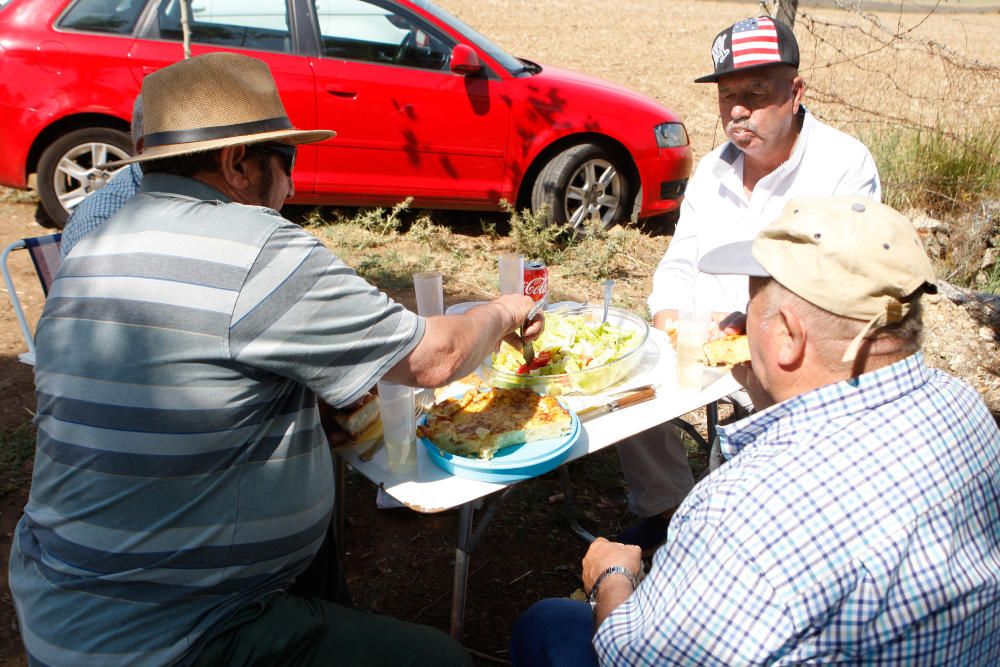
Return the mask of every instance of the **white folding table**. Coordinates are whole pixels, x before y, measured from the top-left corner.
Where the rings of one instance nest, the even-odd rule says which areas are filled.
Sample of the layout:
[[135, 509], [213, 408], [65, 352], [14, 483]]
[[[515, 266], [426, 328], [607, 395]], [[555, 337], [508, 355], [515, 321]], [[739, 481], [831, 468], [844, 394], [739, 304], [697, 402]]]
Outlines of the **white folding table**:
[[[337, 448], [338, 482], [335, 525], [338, 542], [343, 546], [343, 466], [345, 462], [408, 507], [421, 513], [434, 513], [461, 506], [456, 554], [451, 616], [451, 635], [461, 639], [470, 554], [497, 507], [497, 502], [486, 509], [474, 533], [472, 529], [475, 501], [495, 493], [500, 501], [515, 484], [492, 483], [456, 477], [436, 466], [419, 442], [416, 469], [403, 475], [389, 470], [384, 447], [369, 461], [360, 461], [359, 454], [367, 447], [359, 445]], [[708, 406], [713, 409], [709, 425], [714, 427], [714, 407], [719, 399], [740, 388], [725, 370], [705, 368], [702, 391], [680, 391], [676, 385], [676, 355], [664, 332], [653, 328], [645, 346], [642, 358], [628, 378], [597, 395], [562, 397], [573, 410], [606, 403], [612, 395], [636, 387], [651, 384], [658, 388], [654, 399], [583, 421], [579, 438], [560, 469], [564, 481], [568, 481], [565, 464], [595, 452], [654, 426], [670, 421], [701, 407]], [[573, 529], [584, 538], [590, 536], [573, 520]], [[449, 394], [460, 393], [461, 387], [453, 386], [444, 391]]]

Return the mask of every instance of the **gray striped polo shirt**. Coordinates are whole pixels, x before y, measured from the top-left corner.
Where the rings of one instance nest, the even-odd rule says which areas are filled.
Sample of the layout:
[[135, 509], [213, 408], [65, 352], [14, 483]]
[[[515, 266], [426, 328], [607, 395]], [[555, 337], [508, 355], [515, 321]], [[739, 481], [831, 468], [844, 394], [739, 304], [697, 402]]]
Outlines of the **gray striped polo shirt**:
[[266, 593], [285, 588], [307, 566], [324, 537], [333, 503], [332, 463], [316, 409], [317, 395], [336, 407], [354, 402], [418, 343], [425, 323], [359, 277], [311, 236], [267, 208], [239, 205], [197, 180], [150, 173], [140, 192], [101, 228], [84, 238], [59, 270], [37, 330], [37, 451], [30, 499], [14, 536], [9, 577], [25, 645], [33, 665], [173, 664], [191, 658], [198, 638], [221, 619]]

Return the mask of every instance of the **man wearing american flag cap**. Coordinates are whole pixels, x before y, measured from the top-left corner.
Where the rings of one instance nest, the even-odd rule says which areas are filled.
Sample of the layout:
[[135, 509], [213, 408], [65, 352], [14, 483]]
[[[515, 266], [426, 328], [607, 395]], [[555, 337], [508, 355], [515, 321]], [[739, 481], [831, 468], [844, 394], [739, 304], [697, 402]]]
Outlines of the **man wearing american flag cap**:
[[[650, 429], [618, 447], [633, 513], [646, 518], [611, 541], [597, 538], [582, 561], [583, 581], [591, 604], [563, 598], [542, 600], [520, 616], [512, 633], [510, 658], [515, 667], [655, 664], [730, 665], [810, 662], [796, 659], [824, 640], [809, 644], [822, 626], [823, 616], [790, 618], [762, 608], [784, 594], [760, 585], [756, 577], [769, 564], [722, 555], [715, 538], [729, 544], [726, 537], [705, 527], [704, 520], [726, 509], [727, 493], [716, 492], [718, 480], [741, 471], [728, 464], [705, 479], [685, 501], [694, 484], [679, 434], [670, 429]], [[656, 271], [649, 305], [655, 326], [670, 332], [683, 308], [714, 312], [719, 336], [724, 328], [743, 329], [750, 288], [747, 275], [715, 275], [698, 271], [700, 259], [719, 246], [752, 239], [780, 215], [791, 198], [851, 195], [878, 201], [882, 193], [872, 154], [858, 140], [817, 120], [802, 104], [806, 87], [799, 73], [799, 49], [791, 28], [770, 17], [753, 17], [734, 24], [716, 35], [711, 48], [713, 72], [695, 81], [717, 84], [720, 119], [729, 140], [702, 158], [688, 185], [675, 233]], [[836, 652], [843, 647], [861, 650], [860, 627], [833, 626], [830, 632], [844, 644], [829, 642], [813, 659], [855, 664], [879, 662]], [[648, 576], [639, 584], [642, 553], [656, 550]], [[798, 571], [789, 575], [797, 586], [809, 591], [810, 577]], [[850, 620], [862, 618], [854, 608], [844, 612]], [[993, 654], [969, 664], [993, 664]], [[907, 663], [907, 657], [883, 662]], [[716, 503], [706, 510], [705, 497]]]
[[[688, 185], [675, 233], [656, 271], [648, 303], [654, 326], [672, 333], [681, 310], [712, 311], [716, 322], [725, 322], [712, 332], [713, 337], [740, 331], [743, 318], [728, 316], [743, 311], [748, 299], [748, 280], [742, 276], [712, 276], [697, 271], [698, 262], [706, 253], [723, 244], [753, 238], [766, 223], [777, 218], [787, 201], [794, 196], [860, 195], [879, 201], [881, 193], [879, 178], [873, 158], [863, 143], [817, 120], [802, 104], [806, 86], [799, 72], [799, 48], [791, 27], [775, 19], [762, 16], [741, 20], [717, 34], [712, 44], [713, 72], [694, 81], [717, 84], [720, 119], [729, 140], [702, 158]], [[629, 494], [629, 509], [642, 519], [616, 538], [620, 542], [639, 545], [647, 554], [665, 540], [669, 519], [694, 484], [679, 432], [668, 423], [640, 434], [618, 446]], [[745, 394], [731, 397], [747, 409], [751, 407]]]

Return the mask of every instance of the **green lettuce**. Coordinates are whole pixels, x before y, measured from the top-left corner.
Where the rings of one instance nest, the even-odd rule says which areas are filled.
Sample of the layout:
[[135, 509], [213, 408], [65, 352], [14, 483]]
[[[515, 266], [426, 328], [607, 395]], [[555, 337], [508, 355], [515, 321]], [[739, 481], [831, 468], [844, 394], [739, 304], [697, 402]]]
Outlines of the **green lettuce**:
[[[595, 322], [581, 315], [551, 313], [546, 313], [545, 328], [541, 336], [534, 343], [535, 352], [547, 351], [551, 357], [550, 364], [530, 371], [531, 376], [545, 376], [575, 373], [605, 365], [617, 360], [639, 345], [638, 332], [606, 322]], [[493, 364], [494, 368], [515, 374], [524, 361], [521, 352], [505, 343], [494, 357]]]

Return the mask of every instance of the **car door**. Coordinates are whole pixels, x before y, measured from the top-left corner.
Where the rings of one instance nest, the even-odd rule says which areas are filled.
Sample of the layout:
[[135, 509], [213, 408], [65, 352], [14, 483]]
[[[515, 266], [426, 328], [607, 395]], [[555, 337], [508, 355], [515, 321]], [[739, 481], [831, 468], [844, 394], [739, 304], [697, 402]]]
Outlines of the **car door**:
[[[286, 0], [191, 0], [191, 56], [217, 51], [228, 51], [242, 53], [265, 61], [271, 70], [287, 113], [294, 126], [304, 129], [317, 128], [314, 78], [308, 56], [299, 55], [297, 37], [289, 27], [293, 25]], [[142, 32], [142, 38], [135, 43], [130, 53], [133, 75], [140, 81], [146, 75], [183, 58], [180, 21], [180, 0], [161, 0], [156, 12], [150, 13]], [[313, 145], [305, 145], [299, 151], [293, 176], [297, 197], [314, 192], [317, 148]]]
[[426, 18], [397, 3], [384, 0], [315, 0], [321, 56], [315, 60], [318, 124], [338, 132], [337, 138], [320, 146], [316, 189], [338, 193], [344, 203], [386, 202], [414, 196], [416, 205], [497, 202], [502, 177], [510, 107], [503, 99], [503, 80], [485, 73], [468, 77], [451, 72], [447, 66], [455, 40]]

